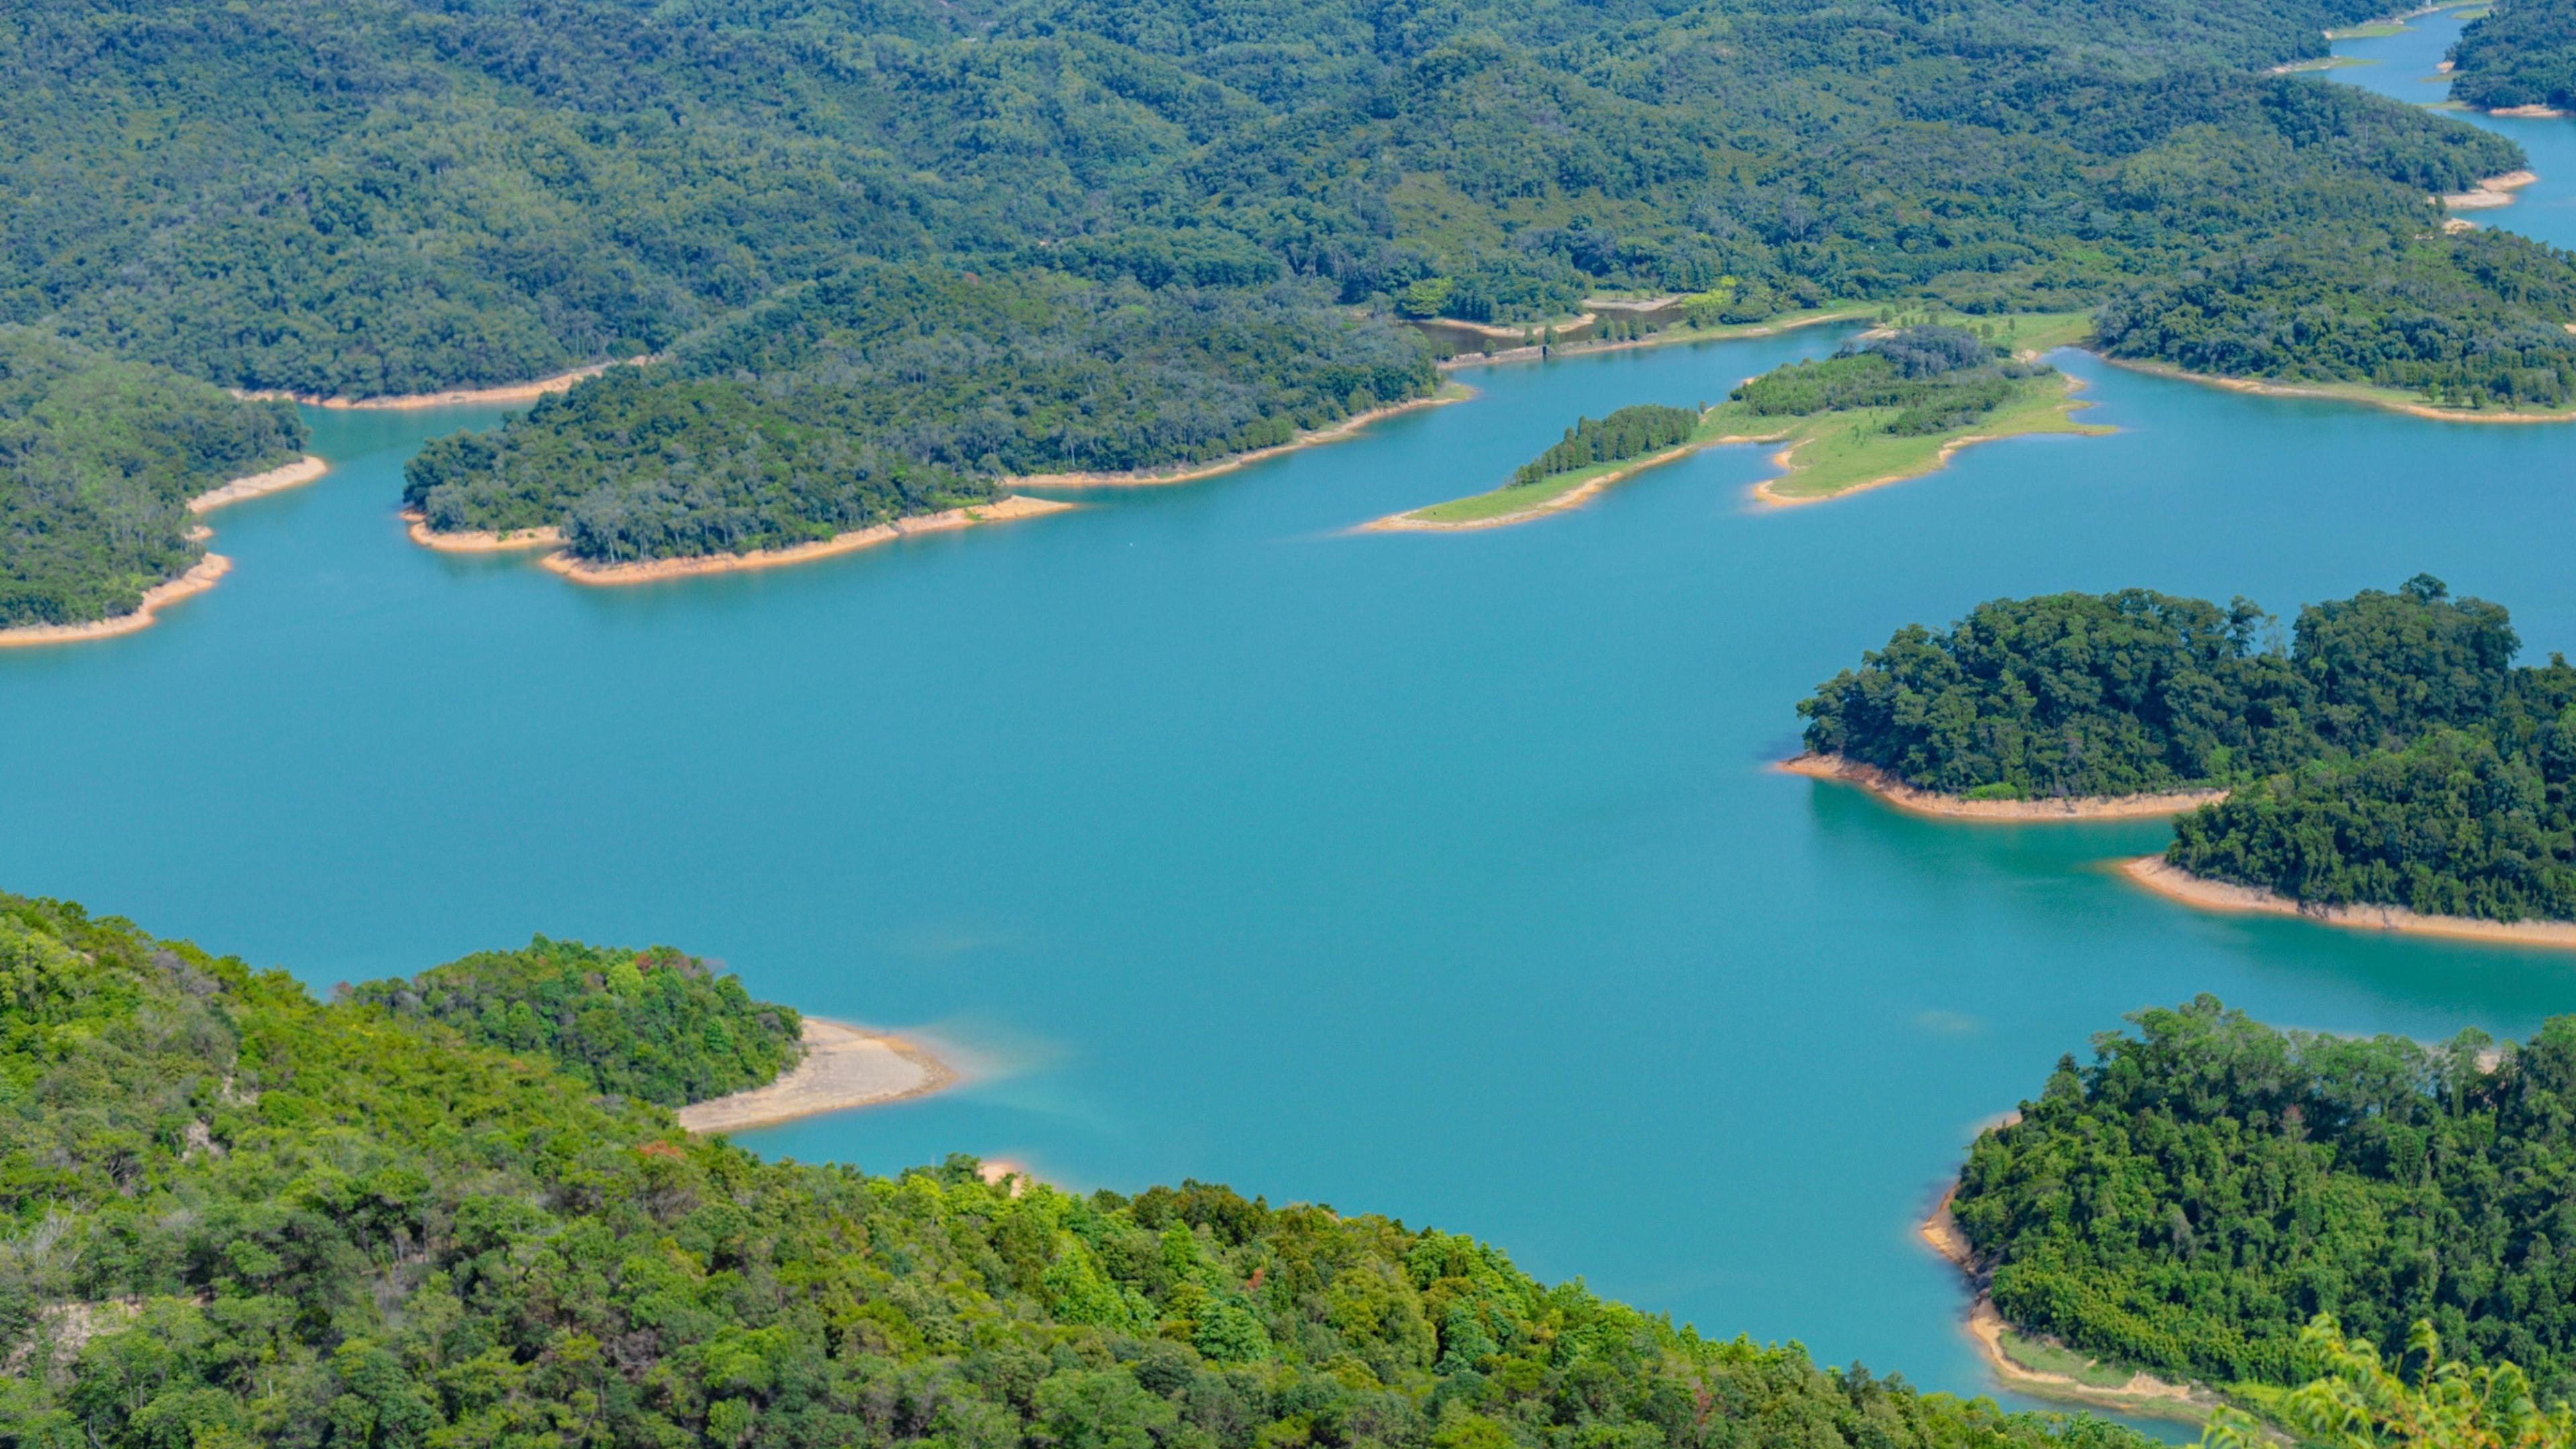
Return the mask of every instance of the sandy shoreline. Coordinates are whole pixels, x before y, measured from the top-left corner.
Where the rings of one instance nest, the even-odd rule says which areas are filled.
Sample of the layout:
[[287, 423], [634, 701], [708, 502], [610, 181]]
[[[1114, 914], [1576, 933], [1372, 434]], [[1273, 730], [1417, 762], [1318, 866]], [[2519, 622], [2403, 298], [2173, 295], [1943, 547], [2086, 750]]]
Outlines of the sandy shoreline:
[[2001, 1338], [2008, 1327], [1988, 1297], [1984, 1276], [1952, 1212], [1956, 1183], [1944, 1190], [1934, 1208], [1917, 1230], [1921, 1238], [1968, 1279], [1974, 1295], [1964, 1328], [1997, 1378], [2006, 1386], [2039, 1397], [2197, 1423], [2220, 1403], [2215, 1395], [2136, 1371], [2124, 1385], [2096, 1386], [2064, 1374], [2030, 1368], [2009, 1357]]
[[894, 521], [787, 548], [631, 563], [593, 564], [559, 552], [540, 560], [541, 566], [571, 581], [594, 585], [626, 585], [705, 574], [785, 566], [856, 551], [907, 536], [939, 532], [1068, 511], [1081, 506], [1067, 501], [1010, 495], [989, 503]]
[[414, 543], [437, 551], [467, 553], [502, 552], [561, 545], [564, 536], [559, 528], [549, 526], [498, 533], [489, 531], [436, 532], [428, 527], [425, 515], [416, 510], [406, 510], [398, 516], [408, 524], [407, 534]]
[[[2538, 178], [2534, 172], [2524, 169], [2481, 179], [2470, 191], [2439, 196], [2435, 198], [2445, 207], [2456, 210], [2482, 209], [2505, 206], [2515, 201], [2512, 191], [2533, 184]], [[2560, 113], [2543, 108], [2517, 108], [2490, 113], [2500, 115], [2555, 115]]]
[[1518, 524], [1578, 507], [1610, 486], [1649, 469], [1686, 457], [1711, 443], [1687, 443], [1658, 454], [1636, 460], [1529, 507], [1486, 518], [1452, 521], [1415, 518], [1420, 509], [1389, 515], [1358, 526], [1350, 532], [1426, 531], [1435, 532], [1470, 531]]
[[684, 1106], [675, 1113], [682, 1128], [695, 1133], [732, 1132], [840, 1110], [907, 1099], [940, 1091], [960, 1081], [960, 1074], [923, 1048], [902, 1038], [808, 1016], [803, 1021], [804, 1058], [796, 1067], [767, 1085]]
[[644, 365], [661, 360], [656, 355], [623, 360], [599, 362], [528, 382], [481, 388], [446, 390], [432, 393], [356, 398], [291, 393], [283, 390], [235, 391], [233, 395], [248, 400], [285, 400], [308, 406], [337, 410], [406, 410], [453, 406], [531, 401], [547, 395], [567, 391], [576, 384], [616, 366]]
[[2072, 797], [2048, 800], [1970, 800], [1917, 788], [1874, 766], [1837, 756], [1803, 754], [1769, 767], [1779, 772], [1855, 784], [1897, 808], [1928, 816], [1983, 821], [2010, 821], [2149, 818], [2171, 816], [2223, 798], [2227, 792], [2216, 790], [2183, 791], [2111, 797]]
[[328, 470], [328, 464], [318, 456], [306, 455], [298, 461], [259, 473], [235, 479], [190, 499], [187, 506], [191, 513], [202, 514], [235, 502], [302, 485], [322, 477]]
[[1517, 347], [1488, 354], [1457, 354], [1436, 363], [1444, 372], [1501, 363], [1554, 358], [1699, 342], [1717, 342], [1773, 336], [1800, 328], [1834, 322], [1868, 319], [1872, 314], [1868, 309], [1856, 307], [1786, 320], [1704, 329], [1673, 327], [1640, 338], [1615, 341], [1580, 340], [1544, 346]]
[[1472, 389], [1453, 384], [1430, 396], [1382, 406], [1352, 416], [1326, 427], [1299, 433], [1288, 442], [1174, 470], [1144, 470], [1125, 472], [1076, 472], [1011, 476], [1000, 480], [1002, 486], [1014, 488], [1083, 487], [1149, 487], [1184, 483], [1220, 475], [1304, 448], [1346, 439], [1374, 422], [1403, 413], [1464, 400], [1475, 395]]
[[186, 573], [143, 592], [139, 608], [130, 613], [80, 624], [62, 625], [26, 625], [0, 630], [0, 648], [37, 646], [111, 637], [141, 630], [155, 621], [155, 610], [212, 588], [232, 565], [226, 556], [208, 553]]
[[2310, 906], [2262, 889], [2198, 877], [2157, 855], [2123, 861], [2121, 874], [2142, 887], [2173, 900], [2209, 911], [2287, 915], [2349, 928], [2557, 948], [2576, 948], [2576, 923], [2533, 920], [2508, 923], [2474, 918], [2423, 915], [2398, 906]]
[[2338, 389], [2332, 384], [2301, 385], [2196, 373], [2166, 363], [2114, 357], [2096, 352], [2103, 361], [2124, 369], [2260, 396], [2310, 398], [2364, 405], [2435, 420], [2483, 424], [2550, 424], [2576, 421], [2576, 408], [2552, 413], [2530, 413], [2439, 408], [2432, 405]]

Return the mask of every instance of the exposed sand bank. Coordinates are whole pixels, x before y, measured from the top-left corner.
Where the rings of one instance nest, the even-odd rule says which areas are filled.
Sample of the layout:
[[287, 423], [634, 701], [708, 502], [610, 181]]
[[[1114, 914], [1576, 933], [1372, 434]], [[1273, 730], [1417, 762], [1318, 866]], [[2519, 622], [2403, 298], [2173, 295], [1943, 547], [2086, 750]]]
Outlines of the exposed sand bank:
[[684, 1106], [676, 1114], [682, 1128], [699, 1133], [738, 1131], [824, 1113], [921, 1096], [944, 1089], [960, 1080], [958, 1073], [919, 1046], [895, 1036], [868, 1032], [843, 1023], [808, 1017], [803, 1020], [804, 1058], [795, 1068], [764, 1086]]
[[1945, 818], [1998, 821], [2150, 818], [2175, 815], [2225, 797], [2219, 789], [2110, 797], [2075, 797], [2047, 800], [1970, 800], [1917, 788], [1877, 767], [1838, 756], [1804, 754], [1771, 766], [1781, 772], [1856, 784], [1890, 804], [1915, 813]]
[[[2508, 205], [2515, 201], [2512, 191], [2535, 183], [2539, 177], [2526, 168], [2483, 179], [2467, 192], [2444, 195], [2437, 198], [2445, 207], [2456, 210], [2483, 209]], [[2551, 115], [2562, 114], [2544, 108], [2519, 108], [2492, 113], [2502, 115]]]
[[2422, 915], [2398, 906], [2317, 906], [2304, 904], [2270, 891], [2198, 877], [2156, 855], [2124, 861], [2121, 872], [2135, 883], [2166, 897], [2202, 909], [2221, 912], [2287, 915], [2352, 928], [2486, 941], [2505, 944], [2576, 948], [2576, 923], [2534, 920], [2508, 923], [2472, 918]]
[[1440, 360], [1438, 365], [1444, 372], [1501, 363], [1701, 342], [1713, 342], [1765, 337], [1814, 325], [1867, 318], [1873, 314], [1866, 308], [1850, 308], [1803, 316], [1792, 316], [1767, 322], [1700, 329], [1673, 327], [1640, 338], [1615, 341], [1579, 340], [1544, 346], [1517, 347], [1488, 354], [1461, 354]]
[[408, 523], [407, 535], [416, 543], [434, 550], [450, 552], [497, 552], [559, 546], [563, 541], [561, 529], [551, 526], [497, 533], [489, 531], [438, 532], [430, 529], [423, 514], [415, 510], [407, 510], [398, 515]]
[[1450, 383], [1433, 395], [1368, 410], [1328, 426], [1299, 433], [1290, 442], [1177, 469], [1118, 472], [1077, 472], [1012, 476], [1001, 480], [1006, 487], [1131, 487], [1179, 484], [1220, 475], [1307, 447], [1344, 440], [1376, 421], [1403, 413], [1467, 399], [1475, 395], [1473, 389]]
[[1967, 1277], [1975, 1293], [1964, 1327], [1997, 1378], [2008, 1387], [2043, 1398], [2199, 1423], [2221, 1402], [2215, 1394], [2137, 1372], [2120, 1385], [2094, 1385], [2065, 1374], [2036, 1369], [2014, 1360], [2005, 1349], [2002, 1336], [2008, 1327], [1987, 1296], [1985, 1277], [1951, 1211], [1956, 1184], [1946, 1190], [1918, 1231], [1923, 1240]]
[[192, 513], [202, 514], [232, 503], [305, 484], [322, 477], [328, 471], [328, 464], [318, 456], [308, 455], [296, 462], [263, 472], [235, 479], [191, 499], [186, 505]]
[[[2567, 110], [2542, 104], [2528, 104], [2518, 106], [2493, 108], [2486, 112], [2492, 116], [2514, 118], [2562, 118], [2571, 114]], [[2509, 174], [2525, 178], [2523, 185], [2536, 178], [2526, 171]]]
[[632, 563], [594, 564], [557, 552], [540, 561], [543, 567], [575, 582], [598, 585], [626, 585], [694, 575], [783, 566], [848, 553], [910, 535], [932, 533], [1072, 510], [1080, 505], [1064, 501], [1011, 495], [990, 503], [895, 521], [788, 548]]
[[2435, 420], [2488, 424], [2546, 424], [2576, 421], [2576, 408], [2550, 412], [2526, 412], [2443, 408], [2410, 400], [2358, 384], [2291, 384], [2197, 373], [2164, 363], [2114, 357], [2096, 353], [2103, 361], [2125, 369], [2254, 395], [2321, 399], [2356, 403]]
[[26, 625], [0, 630], [0, 647], [23, 647], [64, 643], [116, 636], [141, 630], [154, 622], [156, 610], [209, 589], [230, 569], [230, 559], [218, 554], [207, 554], [185, 574], [144, 591], [139, 607], [131, 613], [85, 623], [65, 625]]
[[550, 394], [567, 391], [577, 383], [617, 366], [642, 365], [661, 360], [659, 354], [620, 361], [599, 362], [529, 382], [482, 388], [447, 390], [433, 393], [356, 398], [345, 398], [271, 390], [250, 392], [236, 390], [235, 395], [247, 399], [281, 399], [319, 408], [353, 410], [405, 410], [450, 406], [531, 401]]
[[1526, 508], [1484, 518], [1448, 521], [1417, 517], [1420, 509], [1387, 516], [1356, 527], [1352, 532], [1391, 531], [1465, 531], [1500, 527], [1529, 521], [1579, 506], [1610, 486], [1649, 469], [1687, 456], [1709, 444], [1687, 443], [1661, 453], [1633, 461]]

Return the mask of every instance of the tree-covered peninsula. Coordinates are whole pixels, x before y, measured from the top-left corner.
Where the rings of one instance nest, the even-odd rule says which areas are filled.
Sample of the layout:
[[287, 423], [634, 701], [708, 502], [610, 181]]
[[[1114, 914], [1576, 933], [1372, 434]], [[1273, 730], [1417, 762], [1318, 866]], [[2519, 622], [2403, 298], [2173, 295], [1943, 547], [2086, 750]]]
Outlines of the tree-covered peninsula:
[[2136, 1013], [2131, 1031], [2097, 1037], [2089, 1065], [2066, 1057], [2014, 1122], [1981, 1133], [1961, 1174], [1952, 1207], [2000, 1314], [2019, 1329], [2114, 1363], [2221, 1385], [2297, 1385], [2313, 1368], [2300, 1331], [2319, 1312], [2396, 1363], [2409, 1353], [2411, 1325], [2428, 1320], [2446, 1350], [2476, 1364], [2518, 1363], [2548, 1401], [2576, 1391], [2576, 1220], [2569, 1102], [2576, 1101], [2576, 1017], [2553, 1017], [2526, 1042], [2497, 1044], [2473, 1030], [2435, 1047], [2392, 1037], [2361, 1040], [2269, 1028], [2204, 996], [2179, 1008]]
[[2451, 99], [2480, 109], [2501, 110], [2535, 107], [2557, 110], [2576, 110], [2576, 5], [2566, 0], [2508, 0], [2465, 25], [2452, 49]]
[[480, 952], [410, 977], [361, 983], [352, 998], [403, 1018], [444, 1023], [472, 1044], [544, 1056], [595, 1093], [625, 1095], [671, 1108], [765, 1084], [799, 1060], [801, 1016], [792, 1008], [752, 1000], [737, 978], [666, 945], [642, 951], [538, 938], [521, 950]]
[[1798, 705], [1810, 750], [1871, 765], [1919, 789], [1984, 799], [2104, 796], [2239, 785], [2325, 759], [2355, 757], [2407, 743], [2432, 727], [2528, 718], [2560, 668], [2516, 670], [2518, 639], [2502, 606], [2452, 597], [2441, 581], [2420, 575], [2394, 592], [2374, 590], [2302, 608], [2286, 641], [2273, 617], [2242, 597], [2226, 606], [2139, 589], [1988, 601], [1945, 630], [1910, 624]]
[[33, 327], [0, 326], [0, 629], [75, 624], [133, 613], [148, 590], [188, 572], [206, 553], [187, 505], [189, 500], [240, 477], [294, 462], [302, 455], [307, 431], [289, 406], [235, 400], [214, 386], [144, 363], [122, 361]]
[[[26, 1449], [294, 1446], [922, 1445], [948, 1449], [1601, 1449], [2147, 1449], [2133, 1432], [2096, 1420], [2008, 1414], [1853, 1370], [1820, 1370], [1801, 1349], [1712, 1340], [1569, 1285], [1542, 1286], [1473, 1238], [1189, 1183], [1127, 1196], [986, 1183], [968, 1158], [891, 1177], [778, 1161], [678, 1131], [667, 1108], [603, 1086], [595, 1034], [515, 1036], [507, 1018], [551, 999], [581, 948], [540, 948], [506, 968], [487, 957], [321, 1003], [290, 979], [57, 902], [0, 900], [0, 1434]], [[698, 993], [679, 1005], [679, 1026], [737, 1023], [739, 1008]], [[492, 1007], [506, 1051], [470, 1039]]]
[[[0, 12], [0, 315], [233, 388], [360, 397], [522, 381], [596, 361], [679, 351], [682, 362], [604, 380], [570, 412], [525, 419], [415, 487], [435, 529], [557, 526], [594, 562], [752, 548], [978, 496], [1007, 473], [1173, 466], [1351, 412], [1337, 375], [1401, 347], [1404, 316], [1546, 327], [1599, 293], [1686, 300], [1689, 314], [1725, 324], [1856, 301], [1973, 313], [2104, 310], [2103, 342], [2122, 355], [2239, 375], [2337, 381], [2470, 405], [2553, 406], [2576, 375], [2576, 259], [2509, 235], [2448, 235], [2426, 198], [2523, 164], [2510, 141], [2362, 92], [2260, 70], [2319, 53], [2321, 29], [2368, 16], [2378, 0], [2087, 7], [1973, 1], [1932, 14], [1883, 0], [1740, 0], [1676, 12], [1509, 0], [1389, 14], [1344, 0], [1267, 0], [1216, 16], [1185, 5], [698, 0], [643, 9], [614, 0], [287, 0], [248, 9], [204, 0], [4, 0]], [[830, 357], [742, 356], [723, 336], [764, 306], [797, 311], [851, 276], [901, 293], [892, 309], [828, 321]], [[957, 284], [999, 292], [909, 340], [873, 329], [937, 311]]]

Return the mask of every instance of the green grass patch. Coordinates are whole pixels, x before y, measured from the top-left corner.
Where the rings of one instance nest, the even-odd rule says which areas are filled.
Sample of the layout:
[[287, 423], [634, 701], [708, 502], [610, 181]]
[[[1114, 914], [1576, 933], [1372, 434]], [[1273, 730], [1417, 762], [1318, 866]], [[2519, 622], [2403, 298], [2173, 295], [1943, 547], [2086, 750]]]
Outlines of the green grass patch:
[[2091, 1387], [2108, 1389], [2121, 1387], [2131, 1380], [2132, 1371], [2116, 1367], [2056, 1344], [2043, 1341], [2006, 1329], [2000, 1334], [2000, 1343], [2006, 1355], [2014, 1362], [2034, 1371], [2061, 1375]]
[[2025, 380], [2019, 397], [1968, 425], [1939, 434], [1897, 435], [1884, 431], [1897, 410], [1884, 407], [1783, 418], [1756, 416], [1731, 403], [1713, 411], [1712, 418], [1728, 424], [1727, 431], [1739, 436], [1773, 436], [1788, 442], [1786, 471], [1762, 485], [1769, 497], [1793, 501], [1828, 497], [1867, 485], [1915, 477], [1941, 467], [1943, 451], [1971, 438], [1980, 440], [2053, 433], [2097, 435], [2113, 431], [2107, 427], [2073, 421], [2072, 378], [2053, 373]]
[[2379, 64], [2380, 60], [2367, 58], [2335, 56], [2295, 62], [2276, 67], [2276, 73], [2295, 74], [2318, 72], [2341, 68]]
[[[1668, 449], [1655, 454], [1594, 464], [1580, 469], [1554, 474], [1527, 484], [1514, 484], [1406, 513], [1403, 517], [1424, 522], [1456, 524], [1485, 521], [1540, 508], [1593, 481], [1614, 473], [1646, 467], [1661, 454], [1676, 451]], [[1709, 433], [1705, 440], [1697, 433], [1680, 448], [1695, 448], [1718, 435]]]
[[2327, 30], [2323, 33], [2327, 40], [2332, 41], [2383, 38], [2406, 33], [2411, 28], [2400, 22], [2391, 20], [2372, 22], [2355, 26]]

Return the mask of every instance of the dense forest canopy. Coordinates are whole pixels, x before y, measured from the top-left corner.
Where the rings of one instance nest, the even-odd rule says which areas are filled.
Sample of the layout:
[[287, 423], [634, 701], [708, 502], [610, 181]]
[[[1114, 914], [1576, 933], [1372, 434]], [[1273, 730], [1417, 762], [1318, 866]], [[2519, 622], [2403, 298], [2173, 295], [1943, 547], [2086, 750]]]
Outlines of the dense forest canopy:
[[2551, 1018], [2527, 1043], [2495, 1045], [2475, 1030], [2436, 1047], [2392, 1037], [2358, 1040], [2265, 1027], [2205, 996], [2179, 1008], [2137, 1013], [2134, 1032], [2097, 1037], [2091, 1065], [2065, 1058], [2015, 1122], [1981, 1134], [1962, 1173], [1953, 1207], [2007, 1321], [2120, 1363], [2216, 1383], [2295, 1384], [2308, 1366], [2298, 1340], [2309, 1318], [2324, 1312], [2394, 1361], [2407, 1351], [2410, 1324], [2429, 1319], [2445, 1348], [2476, 1363], [2519, 1363], [2549, 1400], [2576, 1393], [2576, 1143], [2576, 1017]]
[[892, 1177], [778, 1161], [679, 1133], [666, 1109], [593, 1090], [540, 1059], [478, 1047], [429, 1014], [359, 999], [318, 1004], [290, 979], [52, 901], [0, 900], [0, 1421], [11, 1443], [33, 1449], [511, 1445], [932, 1446], [961, 1449], [2147, 1449], [2149, 1440], [2104, 1421], [2008, 1414], [1853, 1370], [1819, 1370], [1799, 1348], [1713, 1340], [1568, 1285], [1542, 1286], [1473, 1238], [1187, 1183], [1128, 1196], [987, 1185], [969, 1158]]
[[499, 433], [434, 439], [406, 468], [406, 502], [444, 530], [560, 527], [577, 557], [613, 561], [791, 545], [905, 516], [992, 499], [1010, 474], [1118, 470], [1207, 459], [1287, 442], [1299, 431], [1436, 390], [1439, 375], [1422, 347], [1386, 324], [1350, 318], [1322, 304], [1313, 285], [1282, 280], [1262, 287], [1148, 287], [1121, 276], [1103, 282], [1042, 269], [975, 274], [925, 266], [864, 265], [797, 289], [683, 345], [669, 364], [619, 370], [538, 406]]
[[361, 983], [352, 998], [402, 1017], [442, 1022], [476, 1045], [545, 1056], [595, 1093], [616, 1094], [674, 1107], [765, 1084], [801, 1058], [801, 1016], [791, 1008], [753, 1001], [737, 978], [671, 947], [629, 950], [537, 937], [523, 950], [480, 952], [411, 977]]
[[190, 569], [206, 552], [192, 532], [187, 500], [231, 480], [293, 461], [301, 455], [307, 432], [291, 407], [235, 400], [213, 386], [146, 364], [117, 360], [35, 328], [0, 325], [0, 627], [68, 624], [133, 612], [147, 589]]
[[2506, 0], [2465, 25], [2452, 49], [2451, 99], [2486, 110], [2538, 106], [2576, 110], [2576, 4], [2566, 0]]
[[2441, 581], [2420, 575], [2394, 592], [2374, 590], [2302, 608], [2286, 644], [2273, 618], [2242, 597], [2225, 606], [2138, 589], [1989, 601], [1944, 631], [1910, 624], [1800, 704], [1809, 748], [1879, 767], [1920, 788], [1989, 799], [2116, 795], [2243, 783], [2319, 759], [2360, 754], [2408, 741], [2432, 726], [2486, 723], [2516, 700], [2518, 642], [2504, 608], [2476, 599], [2453, 599]]

